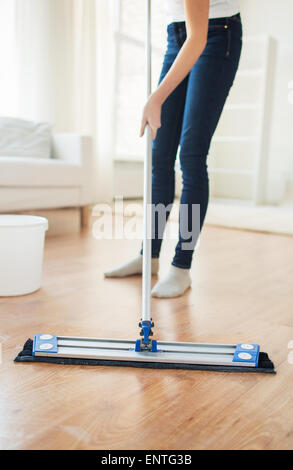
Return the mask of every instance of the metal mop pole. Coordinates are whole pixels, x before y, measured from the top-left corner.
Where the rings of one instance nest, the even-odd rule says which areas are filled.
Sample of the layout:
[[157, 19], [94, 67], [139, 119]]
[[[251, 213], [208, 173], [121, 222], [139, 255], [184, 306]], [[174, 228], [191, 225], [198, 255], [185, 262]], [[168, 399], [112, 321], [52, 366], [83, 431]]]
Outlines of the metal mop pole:
[[[153, 326], [151, 319], [151, 272], [152, 222], [152, 135], [150, 126], [147, 124], [146, 131], [146, 147], [144, 167], [144, 207], [143, 250], [142, 294], [142, 321], [140, 325], [142, 328], [141, 336], [144, 336], [144, 342], [143, 346], [151, 348], [151, 343], [148, 337], [152, 335], [151, 327]], [[146, 35], [146, 94], [148, 99], [151, 93], [152, 83], [152, 62], [151, 33], [151, 0], [147, 0], [146, 3], [147, 28]]]
[[[145, 157], [144, 180], [144, 226], [143, 231], [144, 235], [143, 244], [143, 284], [142, 307], [142, 321], [151, 321], [151, 233], [152, 219], [151, 215], [152, 193], [152, 185], [151, 181], [152, 175], [152, 136], [150, 126], [147, 124], [146, 133], [146, 148]], [[146, 78], [147, 100], [151, 93], [151, 0], [147, 0], [147, 32], [146, 55]]]

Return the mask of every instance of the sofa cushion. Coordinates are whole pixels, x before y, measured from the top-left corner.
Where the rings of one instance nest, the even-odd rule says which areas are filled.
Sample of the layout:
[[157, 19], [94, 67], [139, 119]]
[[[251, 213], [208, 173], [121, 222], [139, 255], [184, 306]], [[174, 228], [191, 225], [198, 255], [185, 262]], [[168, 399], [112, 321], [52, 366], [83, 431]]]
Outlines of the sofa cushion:
[[48, 123], [34, 122], [17, 118], [5, 117], [0, 117], [0, 156], [11, 156], [49, 159], [51, 155], [51, 143], [52, 125]]
[[41, 159], [33, 158], [13, 157], [8, 156], [4, 157], [0, 157], [0, 186], [10, 186], [37, 187], [44, 186], [51, 187], [74, 186], [79, 186], [84, 184], [84, 171], [82, 166], [69, 163], [64, 161], [53, 159]]

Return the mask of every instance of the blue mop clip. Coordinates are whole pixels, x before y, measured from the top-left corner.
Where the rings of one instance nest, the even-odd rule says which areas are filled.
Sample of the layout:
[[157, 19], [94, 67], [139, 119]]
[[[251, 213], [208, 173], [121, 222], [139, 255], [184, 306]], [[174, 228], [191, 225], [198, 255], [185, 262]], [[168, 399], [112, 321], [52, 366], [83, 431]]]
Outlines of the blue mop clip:
[[233, 358], [233, 362], [240, 362], [250, 363], [254, 365], [256, 367], [258, 367], [259, 356], [260, 350], [260, 346], [257, 344], [237, 344], [235, 352]]
[[136, 342], [135, 349], [136, 352], [141, 352], [142, 350], [147, 351], [154, 352], [158, 352], [157, 346], [157, 342], [156, 340], [152, 340], [151, 341], [150, 336], [152, 336], [152, 332], [151, 328], [155, 325], [150, 321], [141, 321], [139, 325], [141, 328], [141, 336], [143, 336], [143, 340], [139, 340], [139, 338]]
[[57, 337], [56, 335], [46, 334], [38, 334], [34, 336], [33, 345], [33, 351], [32, 353], [34, 357], [36, 353], [44, 353], [57, 354], [58, 350], [57, 341]]

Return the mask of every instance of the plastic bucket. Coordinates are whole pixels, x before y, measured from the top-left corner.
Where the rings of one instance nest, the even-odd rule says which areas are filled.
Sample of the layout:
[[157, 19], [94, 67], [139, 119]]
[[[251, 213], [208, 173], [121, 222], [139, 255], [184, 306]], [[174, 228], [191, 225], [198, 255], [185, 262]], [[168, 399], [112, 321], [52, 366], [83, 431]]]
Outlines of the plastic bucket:
[[44, 248], [45, 233], [48, 228], [48, 220], [44, 218], [40, 217], [21, 215], [0, 215], [0, 296], [16, 296], [28, 294], [34, 292], [40, 288], [41, 284]]

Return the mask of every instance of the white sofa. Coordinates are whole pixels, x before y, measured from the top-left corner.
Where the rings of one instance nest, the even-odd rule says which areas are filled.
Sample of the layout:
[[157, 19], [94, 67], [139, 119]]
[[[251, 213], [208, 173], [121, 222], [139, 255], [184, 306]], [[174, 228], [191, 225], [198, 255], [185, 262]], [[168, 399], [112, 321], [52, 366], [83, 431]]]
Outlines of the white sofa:
[[0, 157], [0, 213], [40, 209], [46, 209], [74, 207], [87, 208], [93, 201], [92, 181], [93, 165], [92, 138], [75, 134], [54, 134], [52, 138], [52, 158], [33, 158], [4, 156]]

